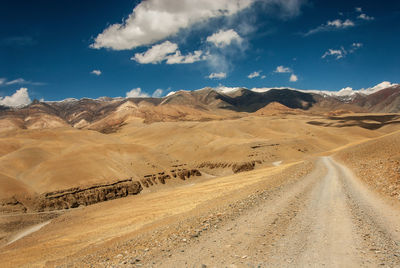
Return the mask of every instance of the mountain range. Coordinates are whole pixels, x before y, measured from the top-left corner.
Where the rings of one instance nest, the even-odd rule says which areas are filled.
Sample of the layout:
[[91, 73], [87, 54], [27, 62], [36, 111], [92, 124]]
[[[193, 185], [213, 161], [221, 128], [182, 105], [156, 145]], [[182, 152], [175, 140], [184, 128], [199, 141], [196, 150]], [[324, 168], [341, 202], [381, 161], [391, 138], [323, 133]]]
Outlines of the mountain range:
[[[287, 88], [275, 88], [255, 91], [244, 88], [235, 88], [231, 90], [221, 90], [213, 88], [205, 88], [193, 91], [178, 91], [161, 98], [112, 98], [104, 97], [97, 99], [67, 99], [62, 101], [44, 102], [35, 100], [27, 106], [18, 108], [0, 106], [0, 130], [21, 129], [34, 129], [64, 127], [69, 127], [91, 129], [106, 133], [114, 132], [129, 121], [140, 119], [148, 123], [163, 121], [196, 120], [212, 120], [264, 114], [259, 109], [275, 109], [269, 104], [280, 104], [278, 112], [303, 112], [316, 114], [331, 113], [336, 111], [349, 112], [380, 113], [400, 113], [400, 85], [392, 85], [369, 93], [352, 91], [347, 94], [334, 94], [324, 91], [304, 91]], [[282, 105], [288, 109], [282, 109]]]

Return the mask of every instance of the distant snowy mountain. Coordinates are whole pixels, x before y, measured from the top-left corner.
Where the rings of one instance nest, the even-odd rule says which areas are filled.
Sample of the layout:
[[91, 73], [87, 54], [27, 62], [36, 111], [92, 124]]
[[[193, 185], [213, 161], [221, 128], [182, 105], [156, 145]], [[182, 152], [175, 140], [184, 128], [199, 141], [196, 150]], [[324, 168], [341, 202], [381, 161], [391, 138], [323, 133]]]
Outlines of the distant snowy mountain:
[[[0, 105], [0, 126], [6, 126], [11, 129], [18, 128], [26, 129], [32, 128], [70, 126], [77, 128], [85, 128], [94, 129], [106, 133], [112, 132], [127, 121], [133, 118], [141, 118], [148, 122], [171, 120], [185, 120], [189, 118], [199, 120], [214, 118], [220, 118], [222, 114], [229, 114], [233, 117], [241, 116], [245, 113], [253, 113], [268, 106], [266, 113], [270, 112], [271, 107], [284, 107], [320, 114], [340, 110], [353, 112], [400, 113], [400, 85], [384, 82], [370, 88], [357, 90], [346, 88], [336, 92], [316, 90], [302, 90], [290, 88], [258, 88], [248, 89], [241, 87], [230, 87], [204, 88], [192, 91], [181, 90], [160, 98], [147, 97], [143, 98], [125, 98], [119, 97], [115, 98], [103, 97], [95, 99], [86, 98], [78, 99], [71, 98], [60, 101], [41, 101], [35, 100], [28, 105], [8, 107], [8, 104], [17, 104], [15, 98], [8, 99]], [[27, 95], [22, 100], [27, 101]]]

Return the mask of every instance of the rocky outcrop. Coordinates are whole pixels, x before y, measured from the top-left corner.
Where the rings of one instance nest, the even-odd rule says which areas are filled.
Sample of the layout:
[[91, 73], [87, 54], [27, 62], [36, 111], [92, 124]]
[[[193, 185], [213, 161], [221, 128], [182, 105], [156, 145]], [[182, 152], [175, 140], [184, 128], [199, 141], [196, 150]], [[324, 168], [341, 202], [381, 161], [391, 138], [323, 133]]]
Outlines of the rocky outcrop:
[[253, 161], [245, 162], [234, 163], [224, 162], [204, 162], [199, 165], [198, 164], [198, 168], [207, 168], [211, 169], [224, 168], [231, 168], [234, 173], [236, 173], [253, 170], [255, 167], [255, 163], [260, 164], [263, 162], [260, 160], [251, 160]]
[[147, 188], [154, 185], [157, 185], [158, 183], [165, 184], [167, 179], [168, 180], [171, 179], [171, 176], [167, 174], [164, 173], [166, 172], [158, 172], [160, 173], [156, 174], [145, 175], [143, 179], [140, 180], [140, 182], [143, 186]]
[[126, 180], [119, 181], [109, 184], [97, 185], [86, 188], [74, 188], [60, 191], [45, 193], [39, 199], [37, 210], [40, 211], [48, 211], [64, 209], [75, 208], [83, 205], [85, 206], [109, 200], [125, 197], [129, 195], [136, 195], [142, 191], [142, 185], [137, 181], [133, 181], [131, 178]]
[[174, 178], [178, 178], [182, 180], [185, 180], [191, 177], [197, 176], [201, 176], [202, 175], [200, 171], [196, 169], [194, 169], [176, 168], [184, 165], [174, 165], [175, 169], [170, 170], [170, 174], [166, 174], [165, 172], [161, 172], [156, 174], [153, 174], [145, 175], [143, 179], [140, 179], [140, 183], [145, 187], [147, 188], [160, 183], [162, 184], [166, 184], [166, 181], [171, 179]]
[[179, 177], [181, 180], [185, 180], [191, 177], [192, 176], [201, 176], [201, 172], [199, 170], [195, 169], [187, 170], [188, 169], [184, 169], [182, 170], [181, 170], [176, 173], [178, 178]]
[[3, 213], [25, 213], [27, 210], [27, 208], [18, 200], [14, 197], [12, 197], [5, 200], [1, 200], [0, 205], [0, 212]]
[[224, 168], [231, 167], [232, 165], [232, 163], [224, 162], [204, 162], [199, 165], [198, 164], [198, 168], [209, 168], [209, 169]]
[[138, 181], [134, 181], [132, 178], [118, 181], [112, 183], [95, 185], [86, 188], [78, 187], [58, 191], [48, 192], [32, 198], [29, 203], [33, 204], [27, 208], [18, 198], [14, 197], [6, 199], [0, 201], [0, 213], [24, 213], [28, 211], [35, 211], [39, 212], [60, 210], [74, 208], [81, 206], [86, 206], [105, 201], [126, 197], [126, 196], [139, 194], [144, 189], [159, 184], [166, 184], [167, 180], [174, 178], [180, 178], [181, 180], [185, 180], [191, 177], [202, 175], [200, 171], [196, 169], [187, 169], [182, 167], [186, 165], [176, 165], [174, 169], [170, 171], [170, 175], [165, 172], [161, 172], [154, 174], [146, 175]]
[[256, 162], [256, 161], [252, 160], [254, 161], [239, 163], [235, 163], [237, 164], [232, 165], [232, 171], [235, 173], [243, 172], [248, 171], [254, 170]]

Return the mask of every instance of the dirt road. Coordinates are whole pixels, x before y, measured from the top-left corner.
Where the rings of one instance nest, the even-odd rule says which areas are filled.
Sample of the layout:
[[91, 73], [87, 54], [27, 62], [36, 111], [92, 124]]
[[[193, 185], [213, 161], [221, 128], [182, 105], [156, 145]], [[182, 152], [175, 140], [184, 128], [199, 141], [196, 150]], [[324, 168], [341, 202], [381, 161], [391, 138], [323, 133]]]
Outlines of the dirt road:
[[207, 233], [170, 253], [168, 259], [163, 256], [154, 258], [151, 264], [144, 265], [159, 267], [374, 267], [381, 266], [400, 267], [400, 207], [383, 200], [360, 183], [346, 168], [329, 157], [323, 157], [318, 160], [315, 170], [304, 179], [280, 189], [266, 197], [262, 203], [243, 214], [238, 218], [207, 234]]

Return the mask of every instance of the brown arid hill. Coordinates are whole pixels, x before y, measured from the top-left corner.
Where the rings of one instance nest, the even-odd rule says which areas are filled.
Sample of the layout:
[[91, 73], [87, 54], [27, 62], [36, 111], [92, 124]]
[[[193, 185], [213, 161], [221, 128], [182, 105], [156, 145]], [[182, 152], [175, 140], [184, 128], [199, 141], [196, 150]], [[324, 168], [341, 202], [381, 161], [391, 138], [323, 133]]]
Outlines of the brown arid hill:
[[[248, 116], [236, 119], [200, 121], [156, 122], [149, 124], [142, 119], [134, 117], [123, 124], [118, 132], [107, 134], [87, 129], [77, 129], [70, 127], [50, 129], [34, 129], [5, 131], [0, 134], [0, 168], [1, 180], [6, 181], [15, 192], [8, 189], [0, 195], [16, 196], [17, 200], [25, 206], [25, 210], [35, 210], [36, 198], [54, 191], [69, 191], [73, 188], [87, 189], [97, 185], [109, 185], [119, 181], [130, 179], [141, 182], [143, 188], [147, 188], [146, 183], [141, 181], [154, 175], [159, 180], [159, 176], [169, 175], [172, 182], [176, 182], [173, 175], [182, 172], [195, 172], [197, 168], [205, 177], [227, 175], [242, 171], [271, 166], [276, 161], [295, 161], [310, 155], [317, 154], [348, 143], [354, 140], [375, 137], [381, 135], [380, 131], [357, 126], [344, 128], [331, 126], [335, 120], [318, 116], [288, 114], [283, 118], [273, 117]], [[309, 124], [318, 120], [323, 124]]]
[[[109, 266], [114, 263], [123, 266], [130, 262], [146, 265], [156, 256], [164, 260], [171, 254], [165, 244], [170, 243], [172, 248], [207, 235], [207, 230], [219, 228], [223, 221], [236, 224], [236, 217], [259, 202], [260, 206], [237, 225], [243, 230], [249, 220], [257, 218], [265, 236], [265, 220], [259, 215], [269, 215], [268, 239], [281, 239], [303, 233], [300, 228], [285, 234], [293, 217], [307, 211], [306, 219], [334, 220], [342, 214], [340, 210], [329, 216], [325, 206], [313, 208], [320, 203], [309, 197], [325, 196], [324, 202], [336, 203], [330, 197], [340, 193], [338, 202], [345, 202], [345, 192], [318, 193], [338, 189], [339, 181], [334, 185], [323, 174], [331, 165], [323, 167], [319, 157], [340, 151], [336, 158], [343, 159], [359, 175], [367, 174], [365, 181], [380, 191], [397, 198], [395, 168], [398, 163], [400, 116], [396, 114], [362, 114], [358, 113], [327, 115], [296, 108], [296, 104], [308, 106], [303, 94], [293, 93], [297, 98], [290, 107], [276, 101], [271, 101], [257, 112], [249, 113], [240, 108], [245, 106], [242, 96], [249, 94], [242, 90], [233, 97], [223, 96], [232, 105], [216, 109], [222, 102], [212, 102], [216, 95], [211, 91], [204, 90], [208, 94], [183, 92], [179, 101], [166, 103], [151, 99], [117, 99], [73, 101], [54, 104], [36, 102], [26, 108], [3, 111], [2, 125], [13, 124], [18, 127], [5, 127], [0, 132], [0, 261], [4, 267], [29, 266], [55, 266], [64, 264], [74, 266]], [[44, 228], [19, 240], [14, 240], [37, 224]], [[252, 110], [262, 102], [255, 98], [247, 103]], [[243, 234], [237, 241], [248, 241], [248, 234]], [[240, 230], [235, 230], [222, 236], [229, 238]], [[313, 211], [324, 212], [323, 217], [315, 217]], [[316, 225], [311, 221], [307, 221], [301, 228]], [[255, 237], [266, 239], [258, 232]], [[179, 267], [183, 265], [164, 265], [168, 267]], [[206, 103], [216, 106], [208, 109]], [[278, 91], [285, 95], [293, 92]], [[219, 240], [210, 237], [209, 242]], [[320, 226], [331, 225], [318, 222]], [[317, 174], [306, 179], [309, 174]], [[384, 179], [377, 178], [381, 173]], [[260, 214], [260, 208], [266, 209]], [[240, 243], [228, 243], [235, 246]]]
[[292, 109], [284, 105], [277, 102], [273, 102], [254, 112], [254, 115], [267, 116], [276, 115], [295, 114], [300, 114], [304, 113], [304, 111], [300, 109]]
[[367, 96], [357, 96], [351, 103], [361, 107], [366, 109], [370, 112], [379, 112], [394, 113], [398, 113], [400, 109], [400, 85], [386, 88]]
[[382, 89], [374, 93], [367, 95], [360, 93], [355, 93], [349, 96], [331, 96], [324, 94], [313, 94], [314, 99], [316, 100], [316, 104], [310, 109], [313, 111], [318, 111], [316, 112], [324, 111], [328, 112], [334, 110], [345, 110], [353, 112], [363, 112], [386, 113], [396, 113], [400, 112], [400, 85], [395, 85], [390, 87]]
[[195, 121], [218, 120], [231, 118], [245, 117], [272, 103], [278, 103], [292, 109], [307, 111], [317, 114], [327, 113], [338, 110], [345, 110], [351, 112], [387, 112], [394, 113], [400, 111], [400, 86], [393, 86], [379, 91], [370, 95], [356, 93], [350, 96], [332, 96], [321, 93], [309, 93], [288, 89], [273, 89], [263, 92], [256, 92], [242, 88], [226, 93], [209, 88], [193, 91], [180, 91], [162, 98], [109, 98], [89, 99], [85, 98], [80, 100], [70, 99], [58, 102], [43, 102], [35, 101], [23, 108], [14, 108], [0, 107], [0, 131], [16, 129], [40, 129], [65, 127], [69, 126], [79, 129], [92, 129], [105, 133], [115, 132], [131, 120], [144, 119], [146, 123], [173, 121]]

